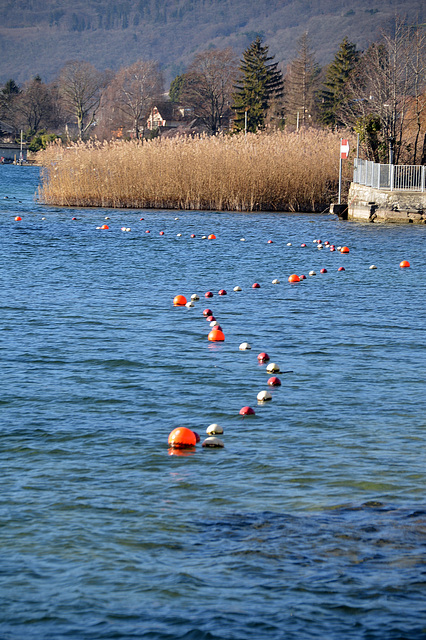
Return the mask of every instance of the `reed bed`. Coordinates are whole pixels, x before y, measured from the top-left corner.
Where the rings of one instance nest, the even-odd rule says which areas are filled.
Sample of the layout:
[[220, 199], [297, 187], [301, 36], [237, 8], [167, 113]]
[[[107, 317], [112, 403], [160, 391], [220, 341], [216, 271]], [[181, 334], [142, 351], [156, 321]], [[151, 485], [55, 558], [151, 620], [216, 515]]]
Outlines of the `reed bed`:
[[[232, 136], [158, 138], [147, 142], [127, 141], [75, 143], [69, 148], [54, 144], [39, 154], [38, 162], [43, 166], [39, 200], [47, 204], [65, 206], [123, 208], [148, 208], [233, 211], [321, 211], [328, 207], [338, 188], [340, 134], [327, 131], [309, 129], [304, 131]], [[344, 166], [349, 178], [351, 162], [345, 161]]]

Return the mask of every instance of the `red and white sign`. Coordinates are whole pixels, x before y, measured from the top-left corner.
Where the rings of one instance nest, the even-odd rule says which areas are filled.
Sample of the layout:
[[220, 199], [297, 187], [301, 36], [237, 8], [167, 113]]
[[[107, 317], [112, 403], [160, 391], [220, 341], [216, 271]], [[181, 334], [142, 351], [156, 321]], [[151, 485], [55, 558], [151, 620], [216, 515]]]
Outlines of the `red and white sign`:
[[349, 143], [347, 139], [341, 139], [341, 143], [340, 148], [341, 159], [347, 159], [349, 154]]

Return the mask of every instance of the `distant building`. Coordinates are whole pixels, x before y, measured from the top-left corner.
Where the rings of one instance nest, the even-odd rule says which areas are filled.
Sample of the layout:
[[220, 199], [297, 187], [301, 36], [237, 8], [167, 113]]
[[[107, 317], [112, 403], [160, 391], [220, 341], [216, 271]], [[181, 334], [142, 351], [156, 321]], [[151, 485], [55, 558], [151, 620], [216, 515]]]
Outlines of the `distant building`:
[[170, 102], [162, 102], [157, 104], [152, 108], [146, 123], [146, 128], [151, 131], [156, 129], [169, 130], [184, 126], [190, 126], [194, 119], [192, 108], [180, 106]]
[[[8, 163], [19, 162], [21, 158], [21, 144], [17, 143], [8, 143], [0, 141], [0, 164], [4, 164]], [[27, 160], [27, 145], [24, 143], [22, 146], [22, 159], [25, 163]]]

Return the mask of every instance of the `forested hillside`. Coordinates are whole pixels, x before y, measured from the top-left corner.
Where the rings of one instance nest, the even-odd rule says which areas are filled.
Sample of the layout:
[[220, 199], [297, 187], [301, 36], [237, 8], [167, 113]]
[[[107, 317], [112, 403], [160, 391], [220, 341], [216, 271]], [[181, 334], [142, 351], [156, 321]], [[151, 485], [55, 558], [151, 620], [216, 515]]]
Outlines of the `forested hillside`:
[[13, 77], [20, 84], [39, 74], [45, 82], [54, 79], [65, 62], [73, 59], [88, 60], [100, 70], [109, 69], [116, 70], [141, 58], [156, 60], [162, 65], [168, 82], [178, 73], [184, 71], [195, 54], [207, 48], [232, 46], [239, 55], [258, 33], [262, 35], [269, 45], [271, 52], [284, 68], [294, 56], [295, 41], [307, 30], [315, 50], [317, 62], [323, 65], [331, 60], [340, 42], [345, 35], [363, 49], [377, 37], [381, 29], [396, 15], [405, 16], [412, 22], [422, 22], [426, 20], [424, 5], [416, 0], [315, 0], [259, 0], [252, 2], [245, 0], [75, 0], [71, 3], [67, 0], [0, 0], [0, 84]]

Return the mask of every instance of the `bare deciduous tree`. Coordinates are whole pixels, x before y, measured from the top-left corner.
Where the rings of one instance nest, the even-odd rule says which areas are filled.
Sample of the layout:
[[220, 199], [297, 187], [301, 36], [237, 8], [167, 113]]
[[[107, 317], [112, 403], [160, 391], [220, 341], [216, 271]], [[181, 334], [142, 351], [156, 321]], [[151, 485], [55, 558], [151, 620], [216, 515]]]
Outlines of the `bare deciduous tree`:
[[231, 47], [221, 50], [210, 50], [197, 54], [184, 77], [184, 83], [181, 95], [181, 100], [194, 109], [195, 116], [201, 120], [210, 134], [215, 134], [223, 128], [227, 127], [228, 121], [232, 114], [230, 107], [234, 85], [237, 76], [238, 68], [237, 58]]
[[314, 123], [316, 119], [316, 112], [315, 95], [319, 85], [319, 76], [320, 70], [318, 65], [315, 60], [315, 56], [311, 48], [309, 37], [306, 31], [297, 42], [297, 50], [295, 59], [290, 64], [285, 79], [285, 103], [286, 123], [294, 125], [297, 121], [302, 125], [309, 125]]
[[160, 98], [164, 90], [164, 84], [163, 75], [157, 63], [152, 61], [145, 61], [139, 60], [130, 66], [122, 69], [116, 74], [109, 87], [106, 97], [110, 112], [116, 111], [119, 115], [114, 124], [130, 127], [137, 138], [143, 135], [145, 123], [154, 102]]
[[70, 61], [62, 68], [59, 79], [59, 87], [64, 106], [67, 112], [75, 118], [77, 125], [80, 139], [86, 133], [90, 126], [95, 123], [96, 115], [99, 108], [102, 92], [105, 85], [105, 75], [97, 70], [93, 65], [87, 62], [77, 61]]

